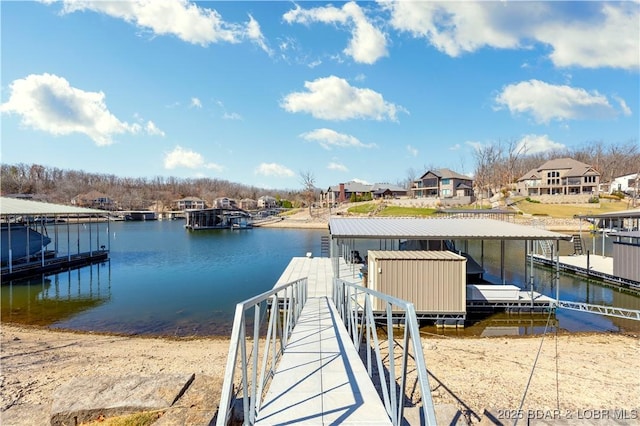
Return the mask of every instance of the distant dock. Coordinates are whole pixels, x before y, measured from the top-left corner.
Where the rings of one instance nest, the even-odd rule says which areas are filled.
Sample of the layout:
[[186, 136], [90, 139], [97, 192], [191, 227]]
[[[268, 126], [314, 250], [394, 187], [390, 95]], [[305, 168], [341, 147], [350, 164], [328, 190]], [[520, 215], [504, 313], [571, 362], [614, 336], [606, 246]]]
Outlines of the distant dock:
[[185, 228], [190, 231], [205, 230], [228, 229], [248, 229], [253, 227], [253, 222], [252, 217], [249, 212], [241, 209], [231, 208], [211, 208], [209, 209], [185, 210], [186, 221]]
[[[640, 282], [614, 275], [613, 270], [614, 259], [611, 257], [607, 257], [599, 255], [582, 255], [564, 256], [559, 256], [559, 267], [561, 271], [568, 272], [585, 277], [590, 277], [600, 280], [618, 287], [631, 290], [640, 294]], [[533, 262], [554, 268], [556, 264], [555, 260], [546, 257], [542, 255], [537, 255], [533, 254]]]

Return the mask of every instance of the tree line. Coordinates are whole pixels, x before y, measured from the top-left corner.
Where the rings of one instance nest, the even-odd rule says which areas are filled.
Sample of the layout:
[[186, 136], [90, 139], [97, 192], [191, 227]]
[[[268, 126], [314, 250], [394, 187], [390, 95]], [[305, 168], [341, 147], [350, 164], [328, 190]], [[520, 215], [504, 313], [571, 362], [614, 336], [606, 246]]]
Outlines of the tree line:
[[[315, 178], [310, 170], [300, 174], [302, 188], [298, 190], [272, 190], [211, 178], [182, 179], [174, 177], [134, 178], [72, 170], [66, 170], [34, 164], [0, 165], [0, 189], [3, 195], [18, 194], [29, 194], [49, 202], [68, 205], [75, 196], [97, 191], [118, 202], [118, 206], [124, 210], [146, 209], [153, 205], [170, 206], [173, 201], [187, 197], [198, 197], [210, 205], [216, 198], [223, 197], [239, 200], [247, 198], [256, 200], [263, 195], [271, 195], [278, 199], [289, 200], [295, 205], [310, 205], [320, 191], [315, 186]], [[546, 151], [542, 153], [528, 153], [527, 146], [513, 140], [504, 142], [500, 141], [481, 146], [474, 151], [474, 178], [476, 187], [488, 196], [512, 188], [517, 180], [526, 173], [553, 159], [569, 157], [590, 165], [601, 174], [601, 182], [609, 182], [616, 177], [640, 172], [640, 146], [637, 141], [613, 144], [606, 144], [600, 141], [588, 144], [581, 148]], [[411, 168], [405, 181], [399, 183], [410, 189], [413, 181], [420, 176]], [[436, 166], [425, 170], [440, 168]]]
[[118, 207], [123, 210], [135, 210], [148, 209], [151, 205], [171, 206], [174, 201], [187, 197], [196, 197], [202, 199], [210, 206], [216, 198], [223, 197], [239, 200], [247, 198], [255, 200], [264, 195], [270, 195], [280, 199], [295, 199], [299, 197], [298, 191], [290, 190], [269, 190], [219, 179], [204, 178], [190, 179], [182, 179], [174, 177], [136, 178], [123, 177], [107, 174], [89, 173], [84, 171], [66, 170], [34, 164], [20, 164], [10, 165], [2, 164], [0, 168], [0, 189], [3, 195], [18, 194], [28, 194], [44, 201], [61, 204], [68, 204], [77, 196], [96, 191], [117, 202]]

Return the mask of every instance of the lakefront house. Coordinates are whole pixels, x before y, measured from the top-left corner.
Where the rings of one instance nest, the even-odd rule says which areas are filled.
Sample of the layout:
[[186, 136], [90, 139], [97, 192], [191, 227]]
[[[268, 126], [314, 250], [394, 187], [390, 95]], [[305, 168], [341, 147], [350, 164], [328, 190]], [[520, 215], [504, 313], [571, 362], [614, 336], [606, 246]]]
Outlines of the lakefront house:
[[561, 158], [548, 161], [537, 168], [531, 170], [518, 179], [516, 188], [518, 193], [523, 196], [569, 195], [589, 195], [596, 194], [600, 183], [600, 173], [595, 170], [592, 166], [570, 158]]
[[445, 168], [440, 168], [427, 171], [418, 179], [414, 181], [411, 190], [413, 197], [418, 198], [438, 198], [442, 199], [453, 198], [468, 198], [470, 203], [473, 196], [473, 179], [468, 176], [460, 174], [452, 170]]

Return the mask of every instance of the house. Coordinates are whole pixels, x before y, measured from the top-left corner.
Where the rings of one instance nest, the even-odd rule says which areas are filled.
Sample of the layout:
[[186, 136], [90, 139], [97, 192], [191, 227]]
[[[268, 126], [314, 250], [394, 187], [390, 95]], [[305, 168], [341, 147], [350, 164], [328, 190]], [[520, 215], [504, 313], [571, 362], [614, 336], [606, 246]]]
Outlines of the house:
[[258, 208], [262, 208], [266, 209], [270, 208], [274, 208], [278, 206], [278, 202], [275, 197], [274, 197], [266, 195], [261, 197], [257, 200], [257, 204]]
[[71, 200], [72, 205], [80, 207], [93, 208], [105, 210], [116, 210], [116, 202], [114, 201], [106, 195], [100, 192], [93, 190], [87, 193], [78, 195]]
[[216, 198], [213, 203], [213, 207], [216, 208], [229, 209], [233, 209], [237, 207], [236, 205], [236, 201], [227, 197], [219, 197], [221, 198]]
[[414, 181], [411, 189], [413, 197], [420, 198], [428, 197], [439, 198], [461, 198], [465, 197], [469, 198], [470, 203], [473, 196], [473, 179], [468, 176], [460, 174], [447, 168], [441, 168], [439, 169], [429, 170], [418, 179]]
[[205, 209], [206, 207], [204, 200], [196, 197], [186, 197], [179, 200], [174, 200], [173, 203], [176, 207], [177, 210], [202, 209]]
[[407, 189], [399, 186], [386, 183], [377, 183], [372, 185], [371, 191], [373, 198], [396, 198], [403, 197], [407, 196]]
[[258, 203], [256, 200], [248, 198], [243, 198], [245, 199], [240, 200], [239, 205], [240, 209], [247, 210], [253, 210], [257, 209]]
[[570, 158], [561, 158], [548, 161], [539, 167], [531, 170], [518, 179], [516, 188], [519, 194], [525, 196], [558, 195], [579, 195], [592, 194], [596, 193], [600, 182], [600, 174], [593, 167], [589, 165]]
[[331, 204], [349, 201], [353, 195], [360, 198], [366, 194], [370, 194], [371, 192], [372, 185], [354, 181], [348, 181], [350, 182], [342, 183], [329, 187], [326, 194], [326, 200]]
[[634, 173], [614, 178], [610, 185], [609, 192], [610, 193], [617, 191], [623, 192], [629, 194], [634, 194], [640, 188], [640, 184], [637, 180], [638, 178], [638, 173]]

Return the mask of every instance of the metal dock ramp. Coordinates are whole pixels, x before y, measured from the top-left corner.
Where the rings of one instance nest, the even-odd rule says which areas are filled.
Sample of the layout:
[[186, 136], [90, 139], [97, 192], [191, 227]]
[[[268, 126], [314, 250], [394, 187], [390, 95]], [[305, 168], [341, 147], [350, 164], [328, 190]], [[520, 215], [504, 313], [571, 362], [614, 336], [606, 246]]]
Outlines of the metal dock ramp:
[[[406, 425], [405, 409], [407, 386], [422, 396], [419, 411], [423, 424], [435, 424], [435, 413], [415, 313], [411, 304], [334, 277], [332, 263], [329, 258], [308, 258], [293, 258], [272, 290], [238, 304], [216, 424], [221, 426], [229, 423], [251, 425], [299, 424], [312, 425], [338, 424], [351, 425]], [[386, 330], [393, 329], [397, 324], [391, 322], [391, 305], [405, 311], [404, 339], [391, 333], [379, 340], [372, 310], [372, 297], [388, 298]], [[397, 366], [393, 358], [382, 352], [390, 349], [402, 360]], [[417, 378], [408, 385], [408, 367]], [[353, 281], [361, 280], [353, 274]]]
[[342, 424], [347, 425], [388, 425], [392, 424], [359, 356], [350, 340], [346, 329], [340, 320], [332, 300], [325, 297], [317, 297], [308, 299], [283, 355], [255, 424], [262, 425], [300, 423], [311, 425]]

